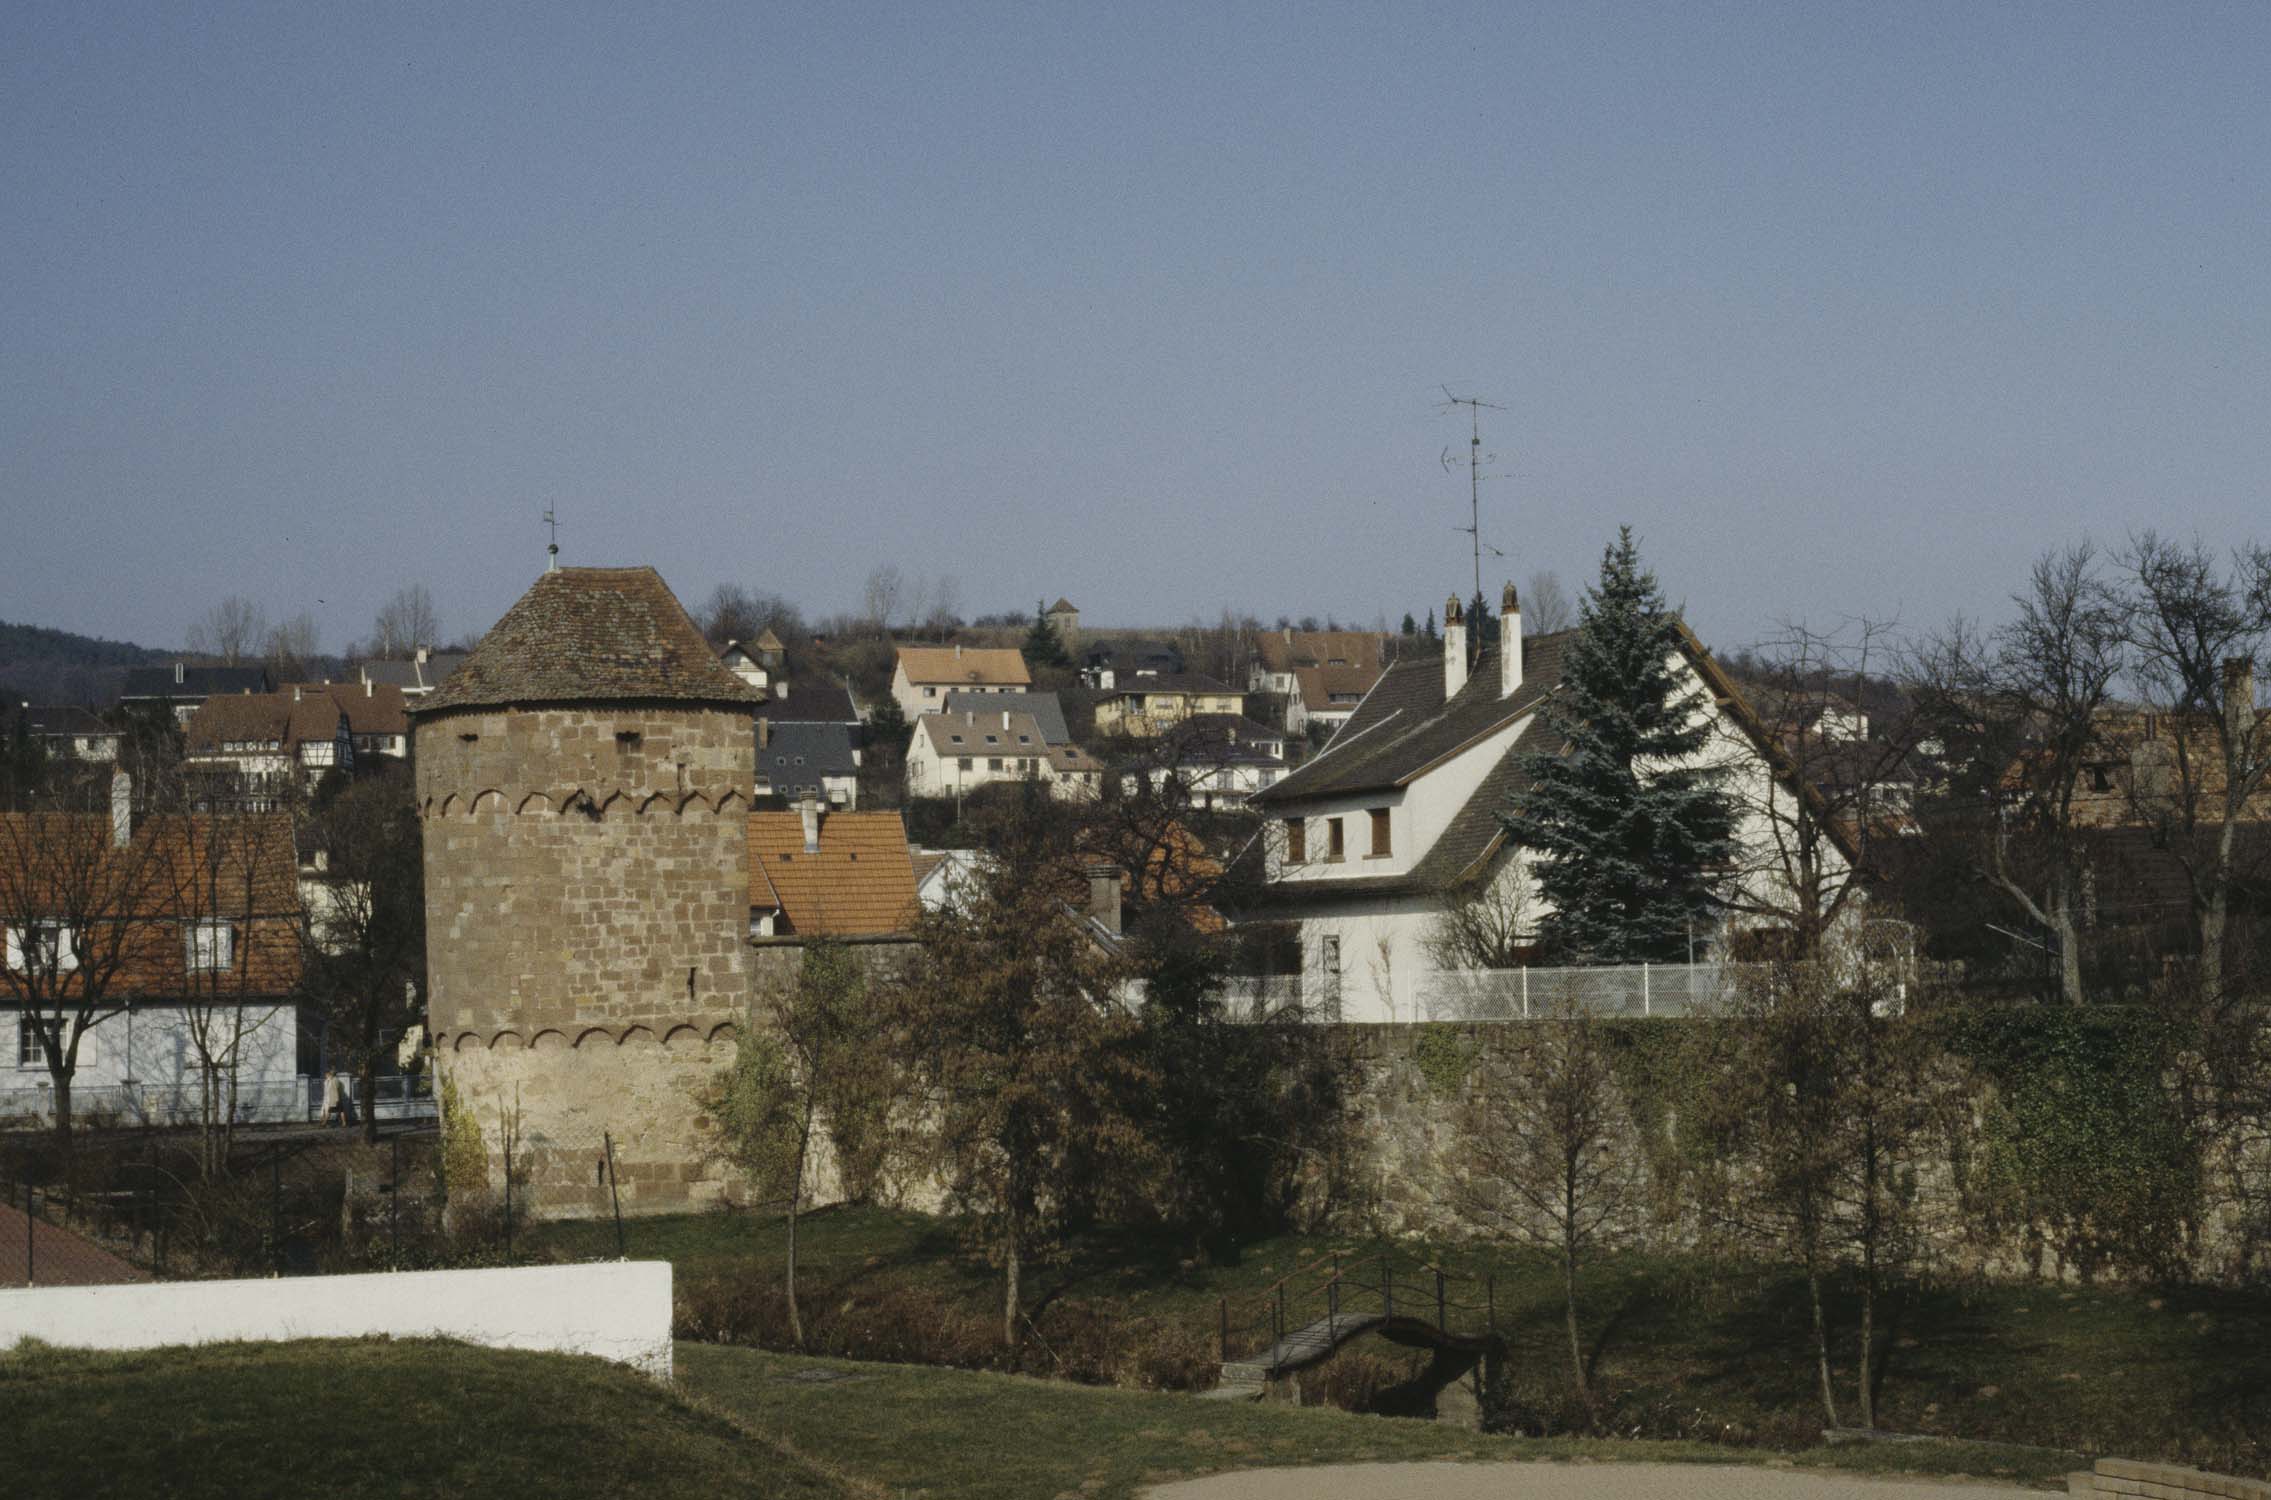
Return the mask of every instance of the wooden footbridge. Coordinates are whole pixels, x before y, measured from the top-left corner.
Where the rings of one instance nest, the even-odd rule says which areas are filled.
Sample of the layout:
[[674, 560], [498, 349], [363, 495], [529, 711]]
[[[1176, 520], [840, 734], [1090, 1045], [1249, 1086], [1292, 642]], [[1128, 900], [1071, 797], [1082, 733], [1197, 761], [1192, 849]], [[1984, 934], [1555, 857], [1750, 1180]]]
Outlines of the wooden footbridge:
[[1457, 1275], [1431, 1262], [1403, 1260], [1385, 1252], [1357, 1258], [1323, 1257], [1298, 1268], [1248, 1300], [1222, 1299], [1219, 1314], [1220, 1384], [1215, 1394], [1224, 1399], [1258, 1399], [1272, 1384], [1328, 1358], [1355, 1338], [1375, 1333], [1403, 1346], [1435, 1350], [1438, 1366], [1462, 1372], [1501, 1357], [1505, 1342], [1496, 1330], [1495, 1280]]

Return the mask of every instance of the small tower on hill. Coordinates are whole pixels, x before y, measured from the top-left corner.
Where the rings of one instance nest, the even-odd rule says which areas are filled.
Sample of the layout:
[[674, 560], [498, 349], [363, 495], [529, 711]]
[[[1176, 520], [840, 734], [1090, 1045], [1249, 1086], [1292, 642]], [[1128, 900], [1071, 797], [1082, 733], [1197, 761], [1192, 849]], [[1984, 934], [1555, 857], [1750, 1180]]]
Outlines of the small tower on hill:
[[1080, 612], [1066, 597], [1061, 597], [1045, 611], [1045, 615], [1068, 655], [1078, 660]]
[[722, 663], [656, 571], [646, 567], [548, 570], [487, 634], [445, 686], [413, 707], [416, 792], [424, 832], [430, 1024], [442, 1073], [480, 1125], [496, 1172], [502, 1118], [515, 1111], [537, 1211], [573, 1211], [547, 1193], [554, 1175], [606, 1202], [610, 1184], [591, 1165], [603, 1131], [613, 1136], [623, 1206], [651, 1211], [706, 1197], [692, 1089], [721, 1066], [750, 997], [747, 819], [755, 765], [751, 713], [763, 697]]

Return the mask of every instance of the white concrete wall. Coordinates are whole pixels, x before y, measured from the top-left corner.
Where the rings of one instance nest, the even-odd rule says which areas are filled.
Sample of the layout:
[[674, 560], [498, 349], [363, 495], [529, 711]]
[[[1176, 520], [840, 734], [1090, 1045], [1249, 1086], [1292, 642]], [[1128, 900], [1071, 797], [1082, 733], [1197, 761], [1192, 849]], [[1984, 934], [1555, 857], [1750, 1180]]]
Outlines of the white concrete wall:
[[594, 1355], [628, 1365], [665, 1382], [671, 1377], [672, 1267], [666, 1262], [617, 1262], [585, 1265], [0, 1290], [0, 1349], [29, 1338], [68, 1348], [130, 1350], [231, 1341], [281, 1341], [322, 1338], [442, 1336], [491, 1347]]

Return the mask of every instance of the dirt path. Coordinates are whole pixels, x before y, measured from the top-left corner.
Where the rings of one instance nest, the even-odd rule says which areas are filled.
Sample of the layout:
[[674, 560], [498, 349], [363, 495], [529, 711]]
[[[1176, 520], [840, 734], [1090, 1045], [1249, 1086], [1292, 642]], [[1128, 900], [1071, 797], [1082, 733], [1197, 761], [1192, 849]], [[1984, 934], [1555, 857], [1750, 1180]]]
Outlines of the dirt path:
[[0, 1204], [0, 1287], [83, 1285], [146, 1281], [151, 1279], [147, 1273], [76, 1234], [43, 1221], [28, 1225], [32, 1237], [27, 1241], [27, 1218], [20, 1209]]
[[2042, 1491], [1955, 1481], [1894, 1480], [1824, 1471], [1799, 1471], [1730, 1465], [1534, 1463], [1373, 1464], [1263, 1470], [1174, 1483], [1145, 1491], [1148, 1500], [1415, 1500], [2041, 1500]]

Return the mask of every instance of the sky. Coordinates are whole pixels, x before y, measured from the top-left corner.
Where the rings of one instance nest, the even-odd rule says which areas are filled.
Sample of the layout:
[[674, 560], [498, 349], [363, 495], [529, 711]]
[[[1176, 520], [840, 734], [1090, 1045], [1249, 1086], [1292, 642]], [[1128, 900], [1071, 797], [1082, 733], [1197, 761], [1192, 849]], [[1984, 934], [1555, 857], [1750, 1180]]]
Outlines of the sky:
[[1089, 625], [1170, 624], [1235, 610], [1389, 621], [1472, 589], [1465, 421], [1445, 393], [1483, 399], [1485, 588], [1547, 568], [1582, 584], [1623, 522], [1708, 644], [1730, 651], [1793, 621], [1993, 616], [2044, 547], [2155, 526], [2223, 545], [2271, 533], [2262, 490], [2271, 461], [2271, 8], [2259, 4], [1063, 5], [50, 5], [10, 0], [0, 30], [0, 617], [166, 646], [226, 594], [317, 617], [327, 649], [345, 648], [397, 588], [427, 584], [449, 635], [484, 630], [542, 569], [549, 504], [565, 563], [652, 563], [691, 605], [723, 581], [783, 593], [817, 615], [852, 607], [875, 566], [954, 583], [966, 614], [1071, 597]]

